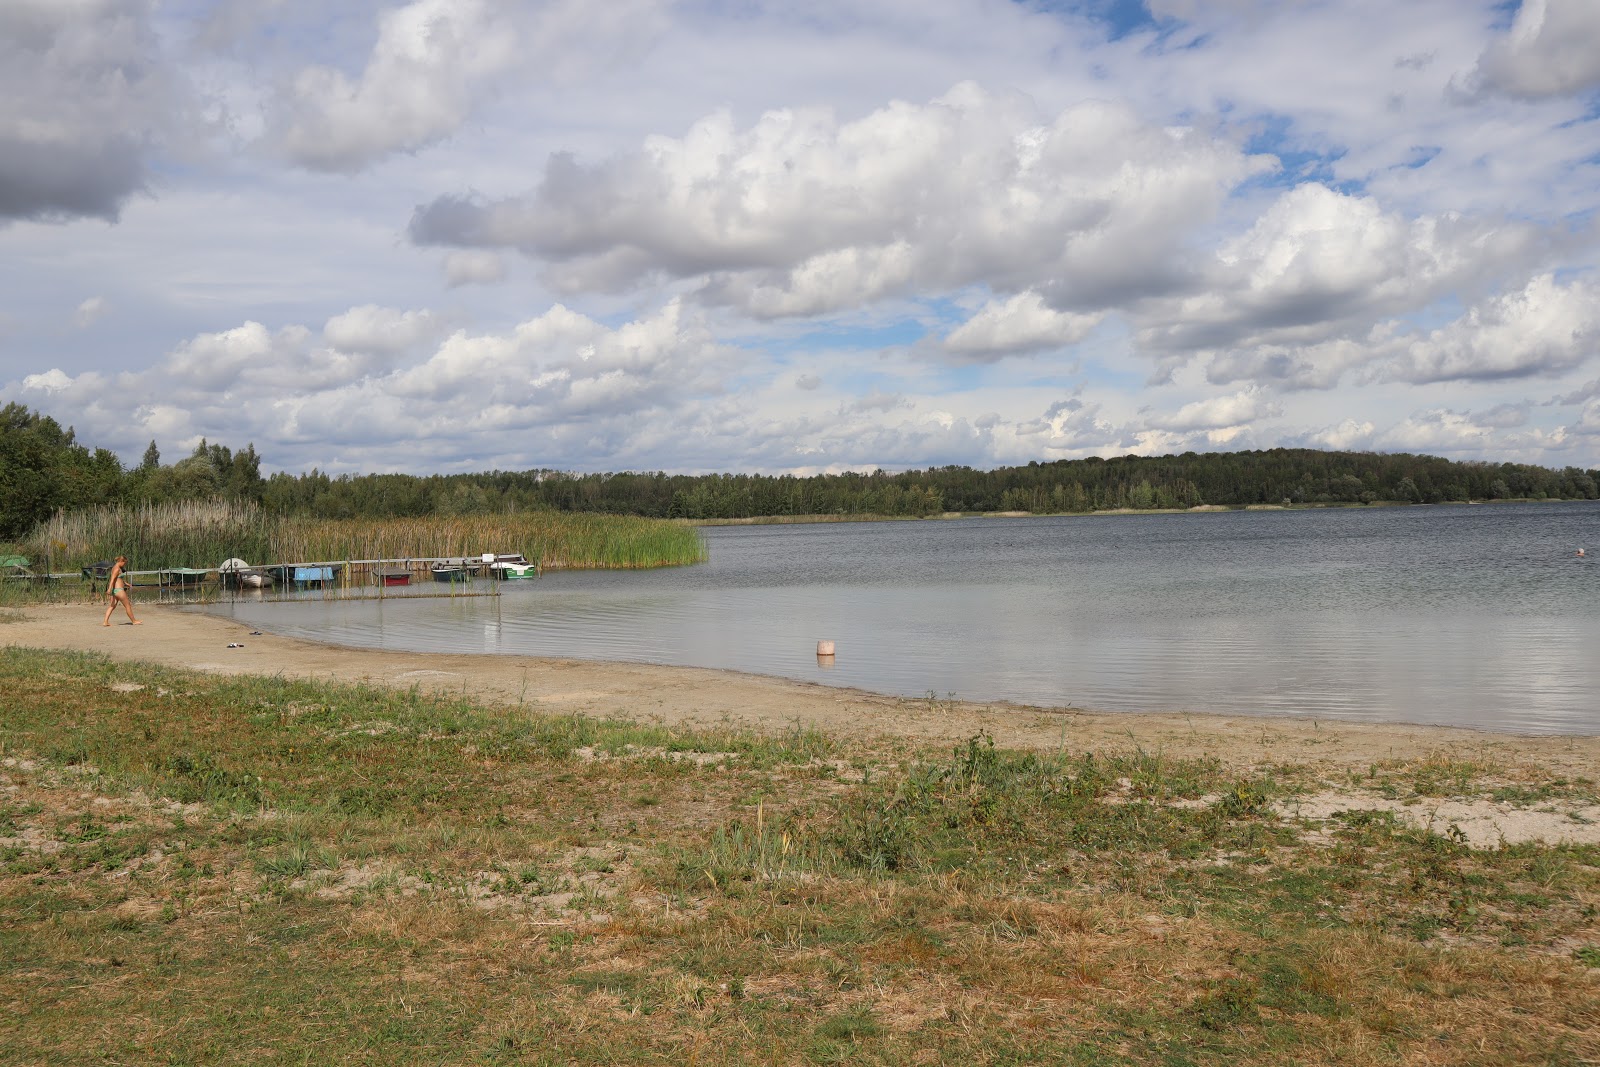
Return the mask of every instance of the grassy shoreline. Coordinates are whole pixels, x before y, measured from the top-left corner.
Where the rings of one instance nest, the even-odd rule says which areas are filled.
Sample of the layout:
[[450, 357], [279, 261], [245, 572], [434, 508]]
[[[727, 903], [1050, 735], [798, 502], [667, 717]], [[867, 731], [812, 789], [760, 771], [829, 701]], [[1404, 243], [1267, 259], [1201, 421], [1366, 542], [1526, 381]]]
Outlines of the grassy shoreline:
[[[1559, 1063], [1600, 1056], [1600, 849], [1590, 846], [1470, 848], [1446, 827], [1425, 833], [1372, 814], [1312, 821], [1285, 813], [1284, 801], [1322, 786], [1302, 768], [1172, 758], [1138, 748], [1011, 753], [978, 736], [953, 747], [844, 739], [797, 728], [769, 735], [586, 719], [363, 686], [212, 676], [75, 654], [0, 649], [0, 953], [0, 1046], [19, 1062], [692, 1063]], [[1596, 784], [1515, 768], [1421, 760], [1371, 766], [1362, 786], [1415, 796], [1523, 789], [1538, 804], [1555, 788], [1592, 795]]]

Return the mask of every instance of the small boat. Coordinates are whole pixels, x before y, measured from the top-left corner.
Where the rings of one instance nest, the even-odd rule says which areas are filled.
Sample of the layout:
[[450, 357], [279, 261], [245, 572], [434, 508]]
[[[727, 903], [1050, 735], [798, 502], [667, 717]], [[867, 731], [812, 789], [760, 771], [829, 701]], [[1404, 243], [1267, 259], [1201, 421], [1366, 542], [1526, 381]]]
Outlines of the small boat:
[[157, 576], [160, 585], [169, 588], [192, 588], [203, 583], [210, 572], [206, 569], [188, 568], [168, 568], [159, 571]]
[[485, 553], [483, 559], [486, 571], [491, 578], [506, 580], [513, 579], [529, 579], [538, 577], [538, 562], [528, 562], [522, 554], [503, 554]]
[[270, 588], [275, 582], [271, 575], [259, 570], [250, 570], [238, 574], [239, 585], [246, 588], [261, 589]]
[[292, 567], [292, 581], [297, 589], [321, 588], [335, 580], [340, 568], [334, 565], [319, 564], [317, 565], [297, 565]]
[[28, 558], [18, 555], [0, 556], [0, 571], [7, 571], [5, 577], [7, 581], [24, 582], [54, 583], [58, 581], [58, 576], [47, 574], [37, 574], [31, 570], [31, 562]]
[[375, 583], [385, 587], [406, 586], [410, 584], [412, 575], [409, 569], [397, 569], [396, 570], [374, 571], [374, 577]]
[[223, 560], [217, 569], [223, 587], [229, 589], [237, 589], [243, 585], [242, 576], [251, 570], [249, 565], [245, 560], [235, 557]]
[[432, 565], [431, 572], [434, 581], [443, 583], [460, 582], [466, 582], [469, 578], [468, 565], [464, 562], [455, 562], [439, 562]]

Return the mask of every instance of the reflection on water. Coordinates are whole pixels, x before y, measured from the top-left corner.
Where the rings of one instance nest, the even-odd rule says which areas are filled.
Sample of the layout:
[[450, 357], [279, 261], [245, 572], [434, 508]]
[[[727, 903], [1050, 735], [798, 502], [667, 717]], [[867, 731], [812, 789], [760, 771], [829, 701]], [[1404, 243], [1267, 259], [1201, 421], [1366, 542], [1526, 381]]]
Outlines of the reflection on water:
[[[1600, 672], [1591, 646], [1600, 629], [1600, 558], [1576, 559], [1577, 546], [1600, 546], [1600, 504], [1545, 504], [711, 528], [709, 564], [663, 571], [553, 573], [534, 583], [508, 585], [500, 598], [222, 605], [217, 609], [274, 632], [364, 647], [598, 658], [737, 669], [886, 692], [1118, 710], [1193, 710], [1456, 724], [1526, 732], [1600, 733]], [[814, 654], [820, 638], [836, 641], [837, 658], [825, 666]]]

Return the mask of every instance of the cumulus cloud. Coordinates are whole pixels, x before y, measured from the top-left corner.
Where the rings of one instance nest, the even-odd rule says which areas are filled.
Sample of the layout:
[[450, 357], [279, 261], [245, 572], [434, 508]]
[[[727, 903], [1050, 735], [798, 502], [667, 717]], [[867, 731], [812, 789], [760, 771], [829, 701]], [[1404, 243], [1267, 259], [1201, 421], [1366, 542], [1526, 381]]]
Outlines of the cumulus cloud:
[[404, 351], [434, 336], [439, 330], [438, 318], [428, 311], [404, 311], [372, 305], [364, 305], [349, 310], [328, 320], [323, 329], [323, 336], [331, 347], [348, 352], [392, 353]]
[[1378, 435], [1374, 442], [1377, 447], [1387, 451], [1441, 453], [1482, 450], [1493, 442], [1493, 428], [1476, 421], [1471, 414], [1444, 409], [1434, 409], [1418, 413]]
[[580, 0], [554, 0], [536, 5], [509, 5], [489, 0], [415, 0], [379, 14], [375, 41], [358, 78], [330, 65], [307, 66], [299, 70], [271, 107], [277, 142], [292, 161], [311, 170], [353, 173], [386, 156], [423, 149], [455, 134], [502, 81], [535, 73], [548, 81], [605, 68], [610, 60], [643, 46], [660, 30], [660, 0], [623, 0], [599, 6]]
[[909, 293], [947, 291], [982, 282], [1001, 295], [1034, 289], [1056, 310], [1092, 306], [1173, 285], [1172, 258], [1187, 237], [1210, 221], [1230, 188], [1275, 164], [1199, 130], [1151, 125], [1122, 104], [1082, 102], [1042, 121], [1028, 100], [964, 84], [926, 105], [894, 103], [842, 124], [827, 108], [769, 110], [749, 129], [739, 129], [728, 112], [702, 119], [682, 138], [650, 137], [640, 151], [587, 166], [567, 154], [552, 157], [537, 188], [525, 196], [497, 200], [448, 195], [418, 208], [410, 226], [413, 240], [424, 245], [517, 249], [550, 265], [546, 283], [572, 291], [619, 291], [653, 279], [699, 279], [704, 299], [763, 317], [819, 315]]
[[150, 26], [152, 4], [146, 0], [12, 0], [0, 6], [0, 223], [17, 219], [61, 220], [87, 216], [115, 221], [128, 198], [146, 187], [152, 151], [170, 133], [180, 94]]
[[1561, 286], [1549, 273], [1533, 278], [1526, 286], [1471, 307], [1459, 320], [1404, 343], [1384, 365], [1386, 377], [1417, 383], [1457, 380], [1490, 380], [1554, 375], [1578, 367], [1600, 354], [1600, 288], [1580, 281]]
[[377, 39], [360, 78], [352, 80], [339, 70], [322, 65], [300, 70], [280, 102], [283, 147], [292, 160], [311, 169], [351, 172], [391, 152], [415, 150], [451, 134], [467, 119], [476, 91], [516, 59], [515, 34], [499, 18], [498, 8], [482, 0], [416, 0], [411, 4], [384, 12], [379, 18]]
[[1230, 395], [1207, 398], [1186, 404], [1174, 412], [1165, 414], [1145, 413], [1145, 423], [1149, 428], [1179, 433], [1220, 430], [1247, 425], [1263, 418], [1282, 415], [1282, 407], [1267, 400], [1258, 389], [1248, 389]]
[[1483, 89], [1526, 98], [1534, 98], [1575, 94], [1600, 85], [1600, 7], [1591, 0], [1523, 0], [1508, 33], [1494, 40], [1482, 54], [1472, 79]]
[[538, 465], [539, 440], [565, 436], [571, 448], [609, 440], [618, 448], [638, 437], [641, 417], [716, 399], [739, 370], [737, 353], [716, 343], [702, 320], [672, 302], [655, 313], [612, 328], [559, 305], [502, 333], [457, 332], [432, 344], [439, 323], [430, 313], [361, 306], [330, 319], [320, 335], [298, 324], [272, 329], [258, 322], [197, 336], [176, 347], [151, 368], [112, 375], [89, 372], [73, 376], [57, 368], [25, 377], [4, 391], [21, 401], [81, 412], [73, 421], [86, 433], [128, 449], [153, 436], [168, 440], [203, 436], [255, 441], [267, 451], [317, 443], [307, 462], [325, 465], [330, 452], [410, 448], [414, 462], [426, 463], [520, 433], [515, 450], [527, 466]]
[[1556, 376], [1584, 365], [1600, 353], [1600, 288], [1579, 279], [1562, 285], [1549, 274], [1538, 275], [1519, 287], [1483, 299], [1465, 309], [1457, 318], [1428, 332], [1407, 328], [1399, 318], [1377, 321], [1361, 335], [1307, 344], [1246, 344], [1209, 354], [1205, 375], [1214, 383], [1253, 382], [1283, 391], [1332, 389], [1354, 372], [1358, 379], [1423, 384], [1445, 381], [1487, 381]]
[[1341, 451], [1350, 450], [1363, 451], [1371, 449], [1375, 440], [1376, 428], [1373, 421], [1347, 418], [1334, 425], [1310, 431], [1302, 436], [1303, 443], [1312, 447]]
[[46, 372], [25, 376], [21, 383], [23, 390], [44, 394], [60, 393], [74, 384], [74, 380], [56, 367]]
[[1061, 312], [1048, 308], [1037, 291], [1028, 290], [1003, 301], [991, 301], [944, 338], [943, 347], [950, 353], [981, 360], [1064, 347], [1082, 340], [1103, 319], [1102, 315]]
[[1450, 214], [1409, 218], [1382, 208], [1374, 198], [1341, 193], [1314, 182], [1285, 191], [1244, 233], [1221, 246], [1203, 276], [1201, 291], [1177, 299], [1150, 303], [1140, 312], [1139, 344], [1155, 352], [1207, 350], [1225, 347], [1308, 345], [1333, 340], [1353, 327], [1365, 327], [1374, 317], [1422, 308], [1454, 288], [1476, 282], [1487, 269], [1503, 270], [1528, 252], [1537, 241], [1532, 227], [1474, 223]]
[[1132, 434], [1116, 426], [1103, 415], [1103, 406], [1097, 402], [1074, 396], [1052, 403], [1039, 418], [1025, 420], [1017, 426], [1016, 433], [1027, 445], [1018, 454], [1035, 458], [1046, 454], [1058, 457], [1093, 454], [1125, 449], [1135, 440]]

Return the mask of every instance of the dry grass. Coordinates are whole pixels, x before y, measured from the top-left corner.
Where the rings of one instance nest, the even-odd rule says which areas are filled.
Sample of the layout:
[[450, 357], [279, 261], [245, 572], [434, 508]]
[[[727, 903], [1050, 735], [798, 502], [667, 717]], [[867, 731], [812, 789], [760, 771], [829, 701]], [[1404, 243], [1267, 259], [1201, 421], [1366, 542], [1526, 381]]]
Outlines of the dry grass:
[[[1138, 752], [1012, 754], [977, 739], [953, 752], [851, 747], [807, 731], [769, 737], [553, 718], [369, 688], [199, 676], [70, 656], [5, 650], [0, 655], [0, 1059], [6, 1062], [786, 1063], [1576, 1063], [1600, 1057], [1600, 852], [1592, 848], [1469, 849], [1449, 837], [1356, 820], [1317, 839], [1272, 812], [1267, 799], [1298, 783], [1240, 778], [1229, 767]], [[1419, 765], [1386, 770], [1411, 782], [1460, 776]], [[870, 766], [869, 782], [844, 780], [838, 766]]]

